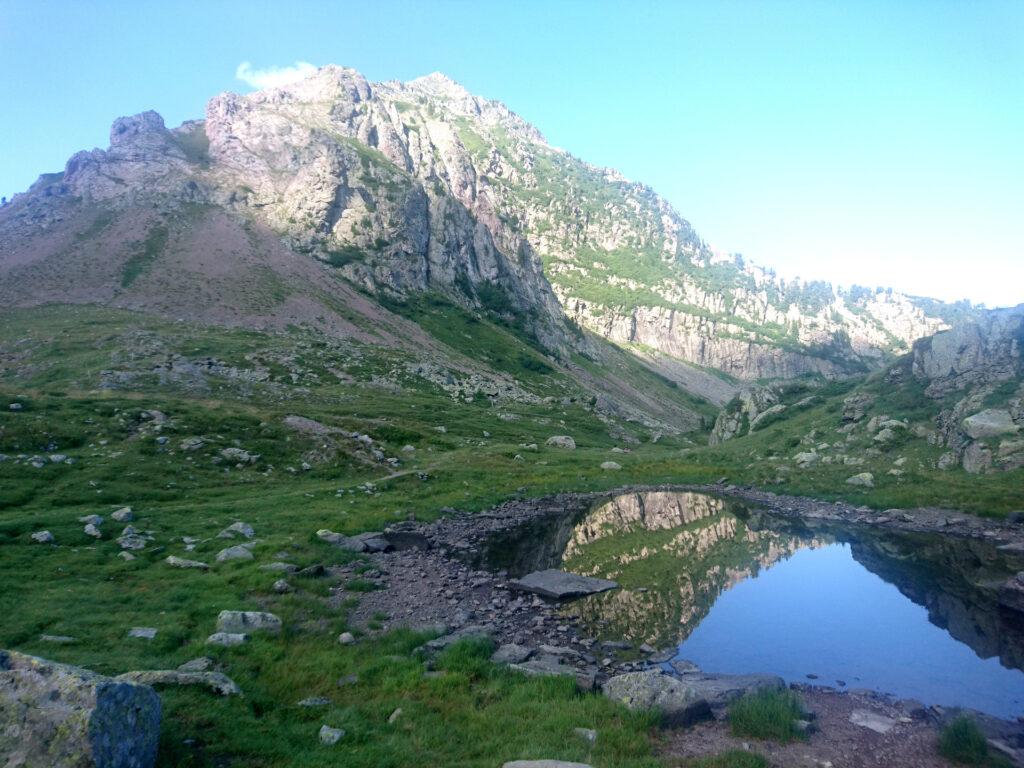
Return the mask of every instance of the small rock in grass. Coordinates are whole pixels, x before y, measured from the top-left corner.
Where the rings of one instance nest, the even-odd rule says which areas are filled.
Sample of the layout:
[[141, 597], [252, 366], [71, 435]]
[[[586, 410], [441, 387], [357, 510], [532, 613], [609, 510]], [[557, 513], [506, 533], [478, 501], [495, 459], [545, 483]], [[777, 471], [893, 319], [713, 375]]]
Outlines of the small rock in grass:
[[250, 550], [244, 546], [240, 545], [223, 549], [216, 554], [216, 562], [225, 562], [233, 560], [251, 560], [255, 557]]
[[284, 594], [292, 591], [292, 587], [285, 579], [279, 579], [274, 582], [273, 586], [273, 590], [279, 594]]
[[243, 644], [247, 642], [249, 638], [247, 634], [241, 633], [217, 632], [208, 637], [206, 643], [212, 645], [217, 645], [225, 647], [231, 647]]
[[156, 637], [158, 631], [156, 628], [148, 627], [133, 627], [128, 631], [128, 636], [132, 638], [137, 638], [150, 640]]
[[33, 542], [40, 543], [52, 543], [56, 540], [51, 532], [47, 530], [32, 533], [30, 537]]
[[402, 715], [402, 708], [399, 707], [394, 710], [388, 718], [387, 723], [391, 724], [395, 723]]
[[577, 727], [574, 730], [574, 734], [591, 746], [595, 745], [597, 740], [598, 734], [596, 730], [587, 728]]
[[214, 665], [214, 661], [209, 657], [204, 656], [193, 659], [178, 666], [177, 670], [181, 672], [190, 672], [194, 673], [210, 671]]
[[317, 707], [328, 706], [332, 703], [331, 700], [325, 697], [308, 697], [298, 702], [296, 706], [305, 707]]
[[350, 632], [347, 631], [340, 634], [338, 638], [338, 643], [345, 645], [350, 645], [356, 642], [354, 635]]
[[232, 538], [237, 534], [249, 539], [254, 538], [255, 532], [252, 526], [243, 522], [236, 522], [223, 530], [218, 534], [218, 538]]
[[333, 728], [324, 724], [319, 731], [319, 738], [322, 744], [330, 746], [336, 744], [340, 739], [344, 737], [345, 733], [344, 729]]
[[621, 465], [616, 462], [612, 461], [606, 461], [600, 464], [600, 468], [603, 470], [610, 471], [621, 470]]
[[282, 623], [280, 618], [272, 613], [251, 611], [229, 611], [225, 610], [218, 614], [216, 627], [218, 632], [235, 633], [246, 633], [256, 631], [262, 631], [277, 634], [282, 630]]
[[272, 572], [278, 572], [293, 573], [298, 571], [298, 566], [289, 563], [278, 561], [269, 563], [259, 566], [260, 570]]
[[101, 525], [104, 521], [104, 518], [102, 516], [95, 514], [92, 514], [78, 518], [79, 522], [81, 522], [85, 524], [89, 524], [97, 526]]
[[111, 518], [116, 522], [127, 523], [133, 521], [134, 515], [131, 507], [124, 507], [117, 510], [111, 514]]
[[98, 527], [94, 524], [90, 523], [84, 527], [84, 533], [89, 536], [99, 539], [102, 538], [102, 534]]
[[350, 685], [354, 685], [359, 682], [359, 678], [358, 674], [353, 673], [344, 676], [338, 679], [337, 684], [340, 687], [344, 687]]
[[208, 564], [200, 561], [186, 559], [171, 555], [166, 558], [165, 561], [169, 566], [185, 569], [198, 569], [205, 570], [209, 568]]
[[119, 553], [118, 557], [127, 562], [132, 561], [137, 558], [127, 551], [123, 551]]
[[56, 644], [70, 644], [76, 642], [76, 638], [69, 636], [41, 634], [39, 638], [39, 642], [44, 642]]

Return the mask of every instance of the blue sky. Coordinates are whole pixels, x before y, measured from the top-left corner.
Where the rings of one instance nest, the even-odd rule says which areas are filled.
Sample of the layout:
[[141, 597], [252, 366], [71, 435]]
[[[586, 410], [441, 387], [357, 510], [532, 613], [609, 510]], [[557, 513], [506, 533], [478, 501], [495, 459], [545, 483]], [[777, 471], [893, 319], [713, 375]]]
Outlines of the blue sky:
[[22, 191], [42, 172], [58, 170], [75, 150], [105, 145], [112, 118], [153, 108], [172, 125], [202, 115], [206, 100], [220, 91], [250, 89], [234, 75], [243, 60], [257, 69], [303, 61], [354, 66], [373, 80], [404, 79], [442, 70], [475, 93], [501, 100], [539, 127], [550, 141], [595, 164], [612, 166], [666, 196], [709, 242], [790, 276], [885, 286], [946, 299], [967, 298], [994, 306], [1024, 302], [1024, 2], [824, 2], [453, 2], [230, 2], [103, 2], [99, 0], [3, 0], [0, 11], [0, 195]]

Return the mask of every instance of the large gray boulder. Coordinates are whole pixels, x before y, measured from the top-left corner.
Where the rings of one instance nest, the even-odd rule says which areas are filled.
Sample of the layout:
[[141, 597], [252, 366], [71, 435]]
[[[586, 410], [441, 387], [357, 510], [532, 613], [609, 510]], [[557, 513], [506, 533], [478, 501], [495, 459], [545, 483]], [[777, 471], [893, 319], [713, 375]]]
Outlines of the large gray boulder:
[[605, 696], [621, 703], [631, 710], [643, 710], [656, 709], [661, 712], [663, 726], [668, 727], [686, 726], [711, 716], [711, 706], [691, 687], [657, 669], [638, 672], [630, 672], [615, 676], [605, 682], [602, 689]]
[[82, 669], [11, 651], [0, 651], [0, 766], [23, 768], [151, 768], [156, 761], [161, 719], [161, 700], [151, 687], [126, 681], [119, 681]]
[[745, 695], [762, 689], [781, 690], [785, 687], [785, 682], [781, 677], [765, 674], [730, 675], [726, 674], [709, 674], [696, 670], [681, 673], [678, 680], [688, 687], [699, 697], [705, 700], [715, 710], [723, 708]]
[[509, 582], [510, 588], [534, 593], [548, 598], [561, 599], [590, 595], [616, 588], [620, 585], [613, 581], [574, 574], [554, 569], [548, 569], [531, 573], [521, 578]]
[[965, 433], [973, 439], [1017, 434], [1021, 428], [1015, 424], [1009, 411], [1005, 409], [987, 409], [967, 417], [963, 421], [963, 428]]
[[219, 613], [216, 628], [218, 633], [242, 634], [260, 631], [278, 634], [282, 628], [281, 619], [272, 613], [249, 611], [230, 611], [226, 610]]

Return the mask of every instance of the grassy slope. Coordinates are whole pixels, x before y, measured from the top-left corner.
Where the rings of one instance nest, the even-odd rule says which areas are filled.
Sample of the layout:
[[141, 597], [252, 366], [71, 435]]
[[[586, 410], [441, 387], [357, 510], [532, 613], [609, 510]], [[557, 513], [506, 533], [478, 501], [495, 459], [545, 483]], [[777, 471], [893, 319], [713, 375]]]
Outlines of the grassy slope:
[[[197, 691], [166, 690], [161, 765], [329, 766], [492, 765], [519, 757], [555, 757], [605, 766], [650, 766], [650, 719], [630, 715], [598, 696], [578, 694], [565, 682], [522, 679], [481, 662], [469, 648], [450, 661], [453, 671], [442, 678], [424, 678], [424, 664], [409, 653], [422, 639], [402, 633], [344, 648], [334, 640], [346, 626], [346, 609], [329, 610], [323, 581], [294, 579], [297, 593], [277, 596], [270, 588], [277, 576], [257, 568], [285, 551], [297, 565], [339, 562], [347, 556], [318, 542], [313, 532], [324, 527], [347, 532], [375, 529], [408, 515], [430, 520], [445, 506], [478, 511], [513, 495], [602, 488], [633, 482], [696, 482], [744, 474], [743, 443], [683, 456], [684, 441], [667, 437], [612, 456], [608, 428], [581, 403], [561, 404], [570, 382], [527, 366], [516, 377], [532, 391], [555, 400], [533, 404], [456, 403], [439, 388], [403, 373], [405, 360], [383, 350], [325, 345], [300, 331], [284, 336], [193, 327], [80, 306], [4, 313], [0, 323], [0, 451], [10, 456], [65, 452], [77, 462], [36, 468], [8, 459], [0, 467], [0, 645], [104, 671], [172, 667], [204, 653], [214, 654], [246, 694], [226, 701]], [[319, 444], [286, 429], [281, 418], [292, 413], [367, 433], [404, 461], [400, 470], [363, 464], [348, 450], [308, 471], [288, 472]], [[255, 365], [246, 356], [258, 355], [273, 379], [261, 385], [213, 375], [199, 391], [145, 372], [126, 390], [99, 390], [102, 369], [150, 370], [176, 352], [192, 360], [212, 356], [243, 369]], [[241, 648], [211, 650], [203, 644], [220, 609], [262, 609], [281, 614], [288, 629], [281, 638], [261, 639]], [[251, 523], [257, 531], [256, 561], [218, 565], [207, 573], [173, 570], [161, 562], [170, 553], [209, 561], [226, 542], [213, 537], [236, 519]], [[137, 510], [136, 528], [154, 532], [154, 544], [128, 564], [117, 557], [119, 525], [107, 520], [101, 542], [85, 536], [78, 516], [109, 512], [125, 503]], [[497, 366], [519, 364], [515, 338], [487, 323], [466, 351]], [[220, 448], [236, 445], [262, 455], [256, 465], [239, 470], [214, 461]], [[161, 450], [140, 412], [151, 408], [167, 413], [169, 444]], [[349, 734], [334, 748], [321, 747], [315, 734], [323, 723], [345, 728]], [[580, 447], [574, 453], [542, 447], [547, 435], [571, 433]], [[571, 735], [576, 726], [597, 728], [601, 735], [593, 752]], [[152, 643], [125, 637], [130, 626], [156, 626], [160, 633]], [[825, 492], [826, 481], [795, 477], [786, 489]], [[294, 705], [311, 694], [329, 696], [333, 706], [312, 711]], [[30, 544], [30, 532], [51, 529], [60, 547]], [[79, 642], [61, 647], [38, 641], [40, 633], [71, 635]], [[203, 435], [208, 445], [194, 453], [180, 450], [180, 440]], [[612, 458], [624, 466], [620, 473], [601, 472], [599, 462]], [[191, 555], [181, 545], [182, 535], [203, 539]], [[360, 683], [339, 688], [334, 681], [355, 671]], [[453, 343], [461, 332], [438, 327], [435, 332]], [[404, 713], [393, 725], [386, 718], [398, 706]], [[540, 443], [539, 452], [523, 451], [519, 443]], [[383, 377], [403, 388], [374, 385]], [[398, 452], [407, 442], [418, 449], [412, 454]], [[348, 380], [328, 373], [341, 368]], [[22, 411], [6, 409], [16, 399]]]

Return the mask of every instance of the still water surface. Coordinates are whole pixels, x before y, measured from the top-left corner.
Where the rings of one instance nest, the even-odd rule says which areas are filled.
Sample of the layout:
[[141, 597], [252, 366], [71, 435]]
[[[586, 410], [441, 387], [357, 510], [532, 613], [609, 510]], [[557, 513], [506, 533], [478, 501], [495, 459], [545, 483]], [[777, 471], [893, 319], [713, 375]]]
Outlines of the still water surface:
[[929, 535], [902, 535], [859, 528], [791, 522], [705, 494], [652, 492], [619, 496], [576, 519], [549, 519], [491, 547], [491, 562], [516, 574], [554, 565], [573, 572], [615, 579], [623, 588], [567, 604], [563, 611], [578, 616], [593, 636], [678, 648], [677, 658], [690, 660], [709, 672], [778, 674], [786, 680], [875, 689], [932, 704], [969, 707], [1002, 717], [1024, 716], [1024, 629], [1020, 617], [998, 607], [995, 587], [1024, 564], [980, 542]]

